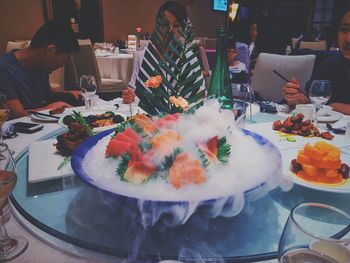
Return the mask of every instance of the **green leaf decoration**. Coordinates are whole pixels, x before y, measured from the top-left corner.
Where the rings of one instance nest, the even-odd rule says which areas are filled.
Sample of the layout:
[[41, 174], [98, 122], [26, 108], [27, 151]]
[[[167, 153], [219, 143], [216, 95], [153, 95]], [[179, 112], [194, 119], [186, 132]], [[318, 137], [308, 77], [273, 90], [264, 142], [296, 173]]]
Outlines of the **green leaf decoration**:
[[142, 143], [137, 146], [140, 148], [140, 149], [142, 153], [144, 153], [151, 149], [152, 148], [152, 144], [147, 142], [146, 143]]
[[198, 149], [200, 157], [201, 162], [203, 167], [206, 168], [208, 167], [210, 163], [209, 160], [208, 160], [206, 155], [203, 150], [199, 149]]
[[229, 159], [229, 157], [231, 153], [231, 145], [226, 142], [226, 137], [223, 137], [219, 139], [217, 143], [217, 157], [219, 161], [223, 163], [227, 163]]
[[69, 162], [70, 164], [71, 158], [71, 156], [68, 156], [64, 158], [64, 159], [59, 165], [57, 169], [58, 172], [60, 170], [67, 165]]
[[163, 169], [167, 171], [168, 170], [170, 169], [178, 154], [179, 154], [183, 151], [181, 149], [177, 147], [173, 152], [171, 155], [165, 157], [163, 163], [162, 162], [163, 168]]
[[124, 154], [121, 158], [120, 164], [119, 165], [116, 170], [116, 175], [119, 176], [122, 181], [127, 181], [125, 177], [124, 176], [126, 171], [128, 167], [128, 164], [131, 158], [132, 157], [128, 154]]
[[91, 136], [93, 134], [92, 130], [85, 120], [81, 113], [79, 112], [77, 112], [73, 110], [73, 114], [72, 115], [74, 119], [78, 122], [85, 128], [88, 135]]
[[[155, 27], [150, 38], [150, 42], [147, 46], [136, 83], [136, 95], [140, 98], [139, 107], [151, 115], [165, 114], [182, 111], [182, 109], [173, 107], [168, 99], [172, 96], [185, 98], [190, 104], [206, 96], [203, 78], [198, 56], [198, 46], [193, 44], [194, 32], [190, 21], [184, 21], [184, 27], [177, 30], [183, 39], [178, 39], [172, 31], [168, 21], [162, 12], [157, 18]], [[162, 77], [162, 82], [158, 88], [149, 88], [144, 84], [148, 79], [159, 75]]]
[[123, 122], [119, 124], [118, 124], [116, 128], [115, 129], [115, 135], [122, 132], [126, 129], [127, 123], [128, 122]]
[[145, 134], [144, 129], [137, 124], [134, 120], [130, 120], [129, 122], [128, 120], [127, 126], [132, 128], [136, 133], [142, 136]]

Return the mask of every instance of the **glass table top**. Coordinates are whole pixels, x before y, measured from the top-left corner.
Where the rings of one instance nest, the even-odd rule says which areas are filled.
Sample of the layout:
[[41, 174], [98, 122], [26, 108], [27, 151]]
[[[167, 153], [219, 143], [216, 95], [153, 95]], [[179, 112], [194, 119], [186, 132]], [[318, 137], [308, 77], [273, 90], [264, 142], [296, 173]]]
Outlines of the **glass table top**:
[[[17, 157], [18, 181], [11, 197], [11, 201], [19, 212], [29, 221], [44, 231], [58, 238], [84, 248], [91, 250], [121, 257], [137, 257], [142, 260], [159, 261], [159, 260], [184, 258], [195, 261], [199, 258], [209, 260], [225, 260], [241, 262], [257, 261], [276, 258], [279, 239], [290, 211], [294, 206], [302, 202], [318, 202], [333, 205], [350, 213], [350, 195], [317, 191], [296, 185], [289, 191], [285, 192], [278, 188], [272, 191], [262, 198], [255, 200], [247, 199], [243, 210], [239, 215], [229, 218], [208, 218], [199, 210], [183, 225], [171, 229], [160, 221], [151, 227], [144, 229], [139, 220], [140, 216], [134, 203], [122, 202], [116, 196], [103, 192], [84, 183], [76, 176], [34, 184], [27, 184], [28, 158], [28, 148]], [[61, 130], [46, 137], [55, 137]]]

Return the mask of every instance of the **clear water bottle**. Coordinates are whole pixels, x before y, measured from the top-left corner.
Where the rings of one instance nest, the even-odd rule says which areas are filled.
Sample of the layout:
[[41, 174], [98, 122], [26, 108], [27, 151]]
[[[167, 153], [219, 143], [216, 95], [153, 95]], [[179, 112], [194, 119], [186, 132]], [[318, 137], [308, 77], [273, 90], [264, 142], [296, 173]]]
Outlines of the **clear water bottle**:
[[224, 28], [218, 28], [217, 31], [216, 58], [215, 67], [213, 71], [208, 91], [208, 97], [213, 97], [217, 98], [222, 105], [223, 109], [233, 109], [232, 96], [232, 91], [230, 77], [228, 62], [227, 57], [227, 37], [228, 31]]
[[287, 45], [286, 49], [285, 50], [285, 55], [290, 55], [292, 50], [290, 45]]

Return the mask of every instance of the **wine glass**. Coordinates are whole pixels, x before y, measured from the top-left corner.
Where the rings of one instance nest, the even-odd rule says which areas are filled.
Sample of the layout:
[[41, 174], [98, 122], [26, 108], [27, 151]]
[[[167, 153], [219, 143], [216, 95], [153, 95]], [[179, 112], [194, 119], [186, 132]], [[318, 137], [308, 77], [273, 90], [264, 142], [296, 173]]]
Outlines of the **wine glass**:
[[97, 88], [95, 77], [91, 75], [82, 75], [80, 78], [80, 89], [82, 94], [84, 98], [85, 104], [85, 109], [88, 110], [91, 108], [91, 103], [92, 97], [96, 94]]
[[316, 203], [302, 203], [292, 209], [279, 242], [278, 251], [278, 258], [280, 263], [299, 262], [329, 263], [344, 262], [350, 262], [350, 251], [348, 246], [350, 242], [350, 216], [345, 212], [337, 208], [327, 205]]
[[319, 111], [323, 105], [327, 103], [331, 96], [331, 82], [328, 80], [314, 80], [311, 85], [309, 91], [309, 96], [310, 100], [315, 106], [316, 111], [315, 116], [315, 125], [317, 126]]
[[[5, 95], [1, 93], [0, 94], [0, 145], [4, 144], [3, 143], [3, 134], [2, 127], [4, 123], [8, 119], [10, 112], [10, 110], [7, 104], [7, 99]], [[4, 160], [5, 158], [0, 152], [0, 160]]]
[[[28, 246], [28, 241], [23, 237], [15, 236], [17, 237], [9, 237], [6, 230], [5, 225], [1, 219], [0, 221], [0, 262], [7, 261], [17, 257], [25, 251]], [[16, 171], [16, 165], [12, 155], [6, 143], [1, 145], [2, 152], [8, 162], [7, 169], [1, 168], [0, 173], [0, 204], [3, 204], [7, 199], [11, 192], [15, 186], [17, 180]], [[0, 211], [1, 217], [3, 217], [3, 213], [1, 209]]]

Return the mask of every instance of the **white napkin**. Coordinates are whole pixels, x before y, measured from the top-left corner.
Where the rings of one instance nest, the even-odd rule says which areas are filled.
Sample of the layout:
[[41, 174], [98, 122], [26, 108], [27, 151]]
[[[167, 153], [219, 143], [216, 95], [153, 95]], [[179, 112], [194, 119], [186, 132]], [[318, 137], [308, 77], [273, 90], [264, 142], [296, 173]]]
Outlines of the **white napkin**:
[[276, 102], [276, 107], [278, 112], [289, 113], [290, 113], [292, 109], [286, 104], [277, 104]]
[[56, 138], [51, 140], [39, 141], [30, 144], [29, 149], [29, 162], [28, 183], [35, 183], [54, 179], [61, 178], [67, 176], [73, 176], [74, 173], [69, 162], [63, 167], [59, 170], [57, 169], [64, 160], [64, 157], [56, 154], [56, 149], [53, 144], [57, 142]]

